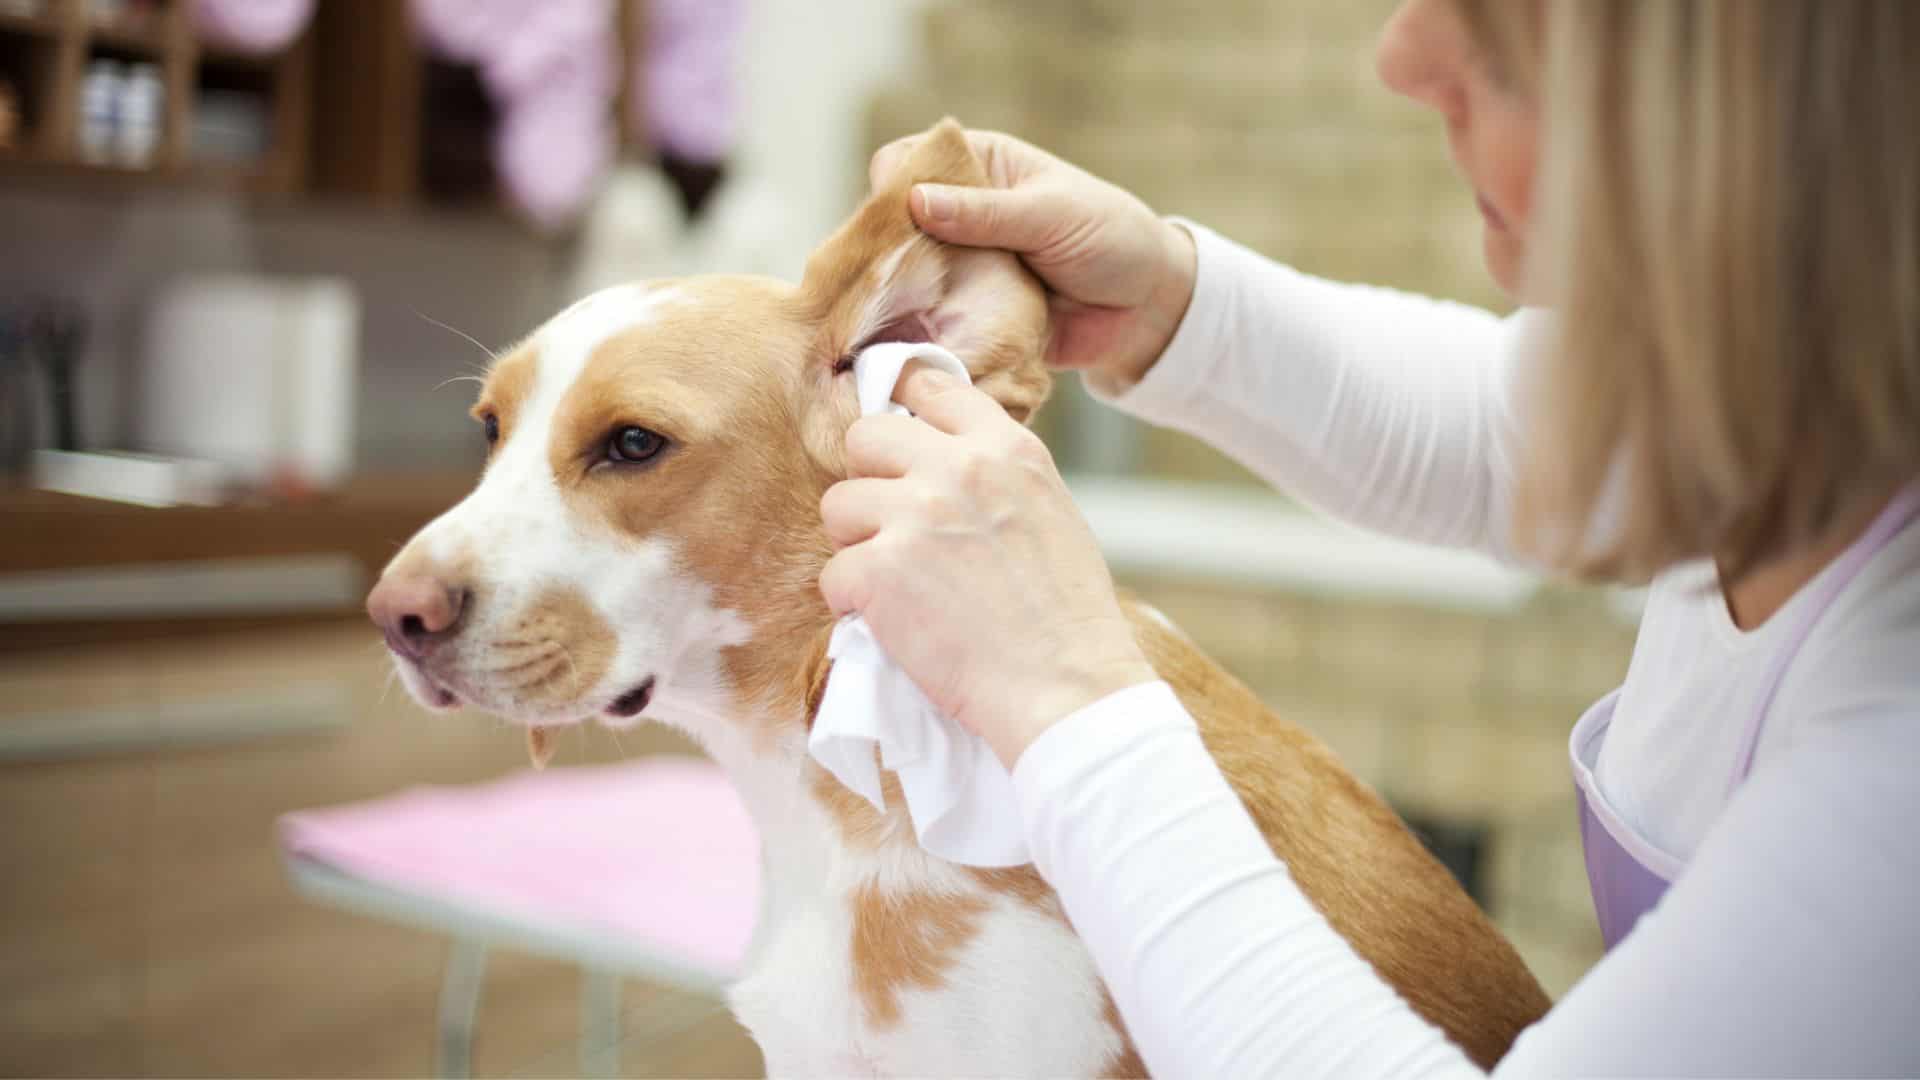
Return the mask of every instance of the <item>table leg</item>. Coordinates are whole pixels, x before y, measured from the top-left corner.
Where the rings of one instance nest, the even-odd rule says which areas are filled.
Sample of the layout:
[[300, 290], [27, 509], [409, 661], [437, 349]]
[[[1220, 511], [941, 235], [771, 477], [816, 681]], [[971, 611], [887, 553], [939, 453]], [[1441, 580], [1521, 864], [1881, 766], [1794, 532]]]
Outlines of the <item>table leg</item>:
[[438, 1070], [440, 1076], [449, 1080], [461, 1080], [472, 1075], [472, 1038], [476, 1011], [483, 982], [487, 949], [483, 943], [470, 940], [456, 940], [453, 944], [444, 975], [439, 1001]]
[[579, 1060], [584, 1077], [609, 1078], [619, 1075], [621, 1034], [620, 997], [621, 984], [620, 976], [610, 971], [586, 969], [582, 990]]

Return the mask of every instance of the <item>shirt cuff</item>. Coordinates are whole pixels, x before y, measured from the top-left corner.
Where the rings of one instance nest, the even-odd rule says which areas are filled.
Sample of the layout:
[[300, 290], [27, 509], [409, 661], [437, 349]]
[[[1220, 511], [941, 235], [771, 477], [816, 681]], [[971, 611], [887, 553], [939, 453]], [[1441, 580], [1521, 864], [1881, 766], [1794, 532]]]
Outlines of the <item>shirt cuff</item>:
[[1197, 731], [1197, 725], [1166, 681], [1153, 681], [1118, 690], [1068, 715], [1048, 728], [1030, 744], [1015, 763], [1012, 776], [1017, 801], [1031, 833], [1033, 824], [1047, 818], [1042, 811], [1053, 805], [1111, 758], [1156, 735], [1174, 731]]
[[1090, 371], [1083, 374], [1083, 385], [1094, 398], [1149, 422], [1167, 426], [1190, 412], [1189, 401], [1211, 381], [1212, 368], [1224, 351], [1219, 337], [1230, 303], [1232, 244], [1214, 231], [1181, 217], [1166, 219], [1191, 234], [1196, 248], [1196, 273], [1193, 292], [1186, 311], [1166, 349], [1141, 379], [1130, 384]]

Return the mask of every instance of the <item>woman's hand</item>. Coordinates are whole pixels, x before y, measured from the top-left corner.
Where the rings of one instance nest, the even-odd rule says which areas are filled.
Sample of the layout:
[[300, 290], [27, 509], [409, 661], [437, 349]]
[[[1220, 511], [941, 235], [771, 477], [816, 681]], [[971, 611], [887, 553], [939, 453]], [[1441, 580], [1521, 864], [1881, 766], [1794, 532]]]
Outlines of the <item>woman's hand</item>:
[[[910, 198], [910, 210], [921, 229], [939, 240], [968, 246], [1001, 248], [1019, 255], [1050, 290], [1052, 331], [1047, 360], [1057, 367], [1085, 369], [1113, 390], [1136, 383], [1167, 348], [1188, 307], [1195, 279], [1196, 255], [1191, 235], [1159, 217], [1137, 197], [1016, 138], [998, 133], [970, 131], [967, 139], [985, 164], [992, 188], [920, 184]], [[873, 155], [869, 173], [877, 187], [919, 135], [891, 143]]]
[[846, 437], [851, 478], [829, 488], [821, 503], [826, 532], [840, 549], [820, 576], [822, 593], [835, 613], [861, 612], [880, 644], [942, 712], [983, 737], [1008, 768], [1049, 725], [1116, 690], [1156, 679], [1122, 614], [1106, 564], [1042, 442], [983, 392], [917, 363], [903, 377], [895, 396], [917, 416], [877, 415], [858, 419]]

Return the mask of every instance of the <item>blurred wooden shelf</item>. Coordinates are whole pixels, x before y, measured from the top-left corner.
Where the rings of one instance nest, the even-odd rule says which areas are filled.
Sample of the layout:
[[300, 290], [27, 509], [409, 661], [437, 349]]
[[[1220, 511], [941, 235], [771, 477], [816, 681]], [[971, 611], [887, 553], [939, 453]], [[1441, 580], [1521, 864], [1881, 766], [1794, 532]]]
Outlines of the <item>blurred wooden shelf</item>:
[[83, 190], [117, 194], [134, 190], [167, 189], [216, 191], [250, 195], [272, 195], [288, 190], [281, 177], [263, 166], [246, 167], [213, 163], [191, 163], [184, 167], [135, 167], [106, 162], [49, 159], [27, 150], [0, 150], [0, 171], [17, 186], [54, 188], [65, 191]]
[[412, 532], [455, 503], [475, 483], [473, 473], [367, 474], [335, 490], [296, 500], [264, 500], [212, 507], [189, 506], [152, 508], [28, 489], [0, 491], [0, 516], [8, 525], [0, 534], [0, 573], [338, 551], [353, 553], [376, 570]]
[[[497, 191], [497, 179], [472, 170], [472, 160], [485, 160], [497, 117], [475, 123], [493, 105], [470, 66], [430, 58], [420, 43], [409, 4], [393, 0], [317, 0], [312, 21], [287, 49], [262, 55], [199, 41], [192, 24], [192, 0], [153, 0], [143, 15], [103, 21], [88, 18], [88, 0], [49, 0], [39, 15], [0, 15], [0, 75], [18, 91], [22, 117], [12, 150], [0, 150], [0, 184], [81, 183], [81, 189], [120, 194], [132, 186], [203, 188], [240, 196], [263, 196], [481, 219], [510, 219], [523, 229], [529, 224]], [[157, 64], [165, 87], [165, 116], [151, 168], [130, 169], [81, 161], [81, 101], [88, 63], [98, 59]], [[267, 112], [268, 146], [260, 159], [228, 164], [195, 158], [196, 120], [212, 93], [259, 95]], [[614, 27], [622, 71], [631, 71], [645, 36], [645, 0], [614, 0]], [[620, 79], [611, 117], [626, 143], [634, 143], [634, 79]]]
[[[265, 55], [201, 43], [194, 32], [191, 0], [152, 0], [142, 16], [103, 21], [89, 18], [90, 0], [48, 0], [40, 15], [0, 15], [0, 75], [16, 87], [22, 116], [14, 150], [0, 152], [0, 184], [79, 181], [126, 186], [199, 187], [230, 194], [284, 196], [415, 212], [522, 218], [501, 197], [486, 164], [499, 117], [472, 67], [432, 58], [422, 44], [407, 0], [316, 0], [312, 21], [291, 46]], [[90, 62], [99, 59], [153, 63], [166, 87], [164, 121], [151, 168], [133, 169], [88, 164], [80, 159], [82, 91]], [[195, 133], [202, 103], [233, 94], [257, 95], [265, 105], [268, 145], [259, 160], [227, 165], [195, 157]], [[631, 73], [644, 36], [644, 0], [614, 0], [620, 71]], [[612, 110], [625, 142], [638, 108], [631, 79], [623, 80]]]
[[[86, 189], [101, 181], [116, 191], [131, 186], [186, 186], [247, 193], [289, 193], [304, 189], [311, 141], [312, 32], [304, 33], [286, 48], [268, 55], [245, 55], [232, 50], [203, 50], [193, 33], [191, 0], [157, 0], [141, 14], [102, 21], [88, 18], [87, 0], [49, 0], [42, 14], [0, 16], [0, 74], [16, 87], [21, 115], [14, 146], [0, 155], [0, 181], [31, 183], [78, 181]], [[160, 129], [149, 162], [136, 167], [87, 160], [81, 149], [82, 97], [89, 64], [102, 59], [154, 64], [164, 87]], [[194, 152], [195, 117], [203, 94], [239, 89], [260, 97], [266, 143], [257, 160], [241, 165], [196, 160]]]
[[88, 23], [86, 30], [89, 40], [96, 48], [138, 54], [145, 58], [160, 59], [167, 54], [169, 46], [166, 26], [158, 21], [129, 22], [125, 21], [101, 21]]
[[206, 65], [265, 71], [271, 71], [282, 59], [282, 54], [262, 54], [242, 51], [219, 45], [202, 44], [200, 54], [201, 62]]
[[0, 33], [10, 33], [48, 38], [58, 37], [62, 29], [62, 23], [51, 13], [45, 13], [38, 15], [24, 15], [0, 12]]
[[[334, 491], [296, 500], [263, 500], [223, 506], [152, 508], [28, 489], [0, 490], [0, 576], [147, 565], [327, 555], [348, 555], [371, 581], [411, 534], [453, 505], [470, 490], [476, 477], [470, 472], [361, 475]], [[92, 642], [151, 639], [196, 628], [266, 629], [312, 618], [312, 613], [292, 616], [252, 615], [193, 618], [122, 618], [10, 623], [0, 619], [0, 654], [21, 649], [51, 649]], [[339, 611], [358, 612], [358, 595]]]

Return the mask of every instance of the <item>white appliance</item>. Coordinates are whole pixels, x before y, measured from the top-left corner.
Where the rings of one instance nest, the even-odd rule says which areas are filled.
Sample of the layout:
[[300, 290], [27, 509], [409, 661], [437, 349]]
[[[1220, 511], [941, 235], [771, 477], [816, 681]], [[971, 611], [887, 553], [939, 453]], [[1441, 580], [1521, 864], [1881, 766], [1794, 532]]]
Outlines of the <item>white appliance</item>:
[[249, 485], [288, 481], [325, 489], [345, 479], [352, 467], [360, 317], [359, 297], [343, 279], [223, 275], [179, 278], [163, 289], [151, 309], [137, 410], [138, 444], [145, 450], [223, 464], [235, 480]]

